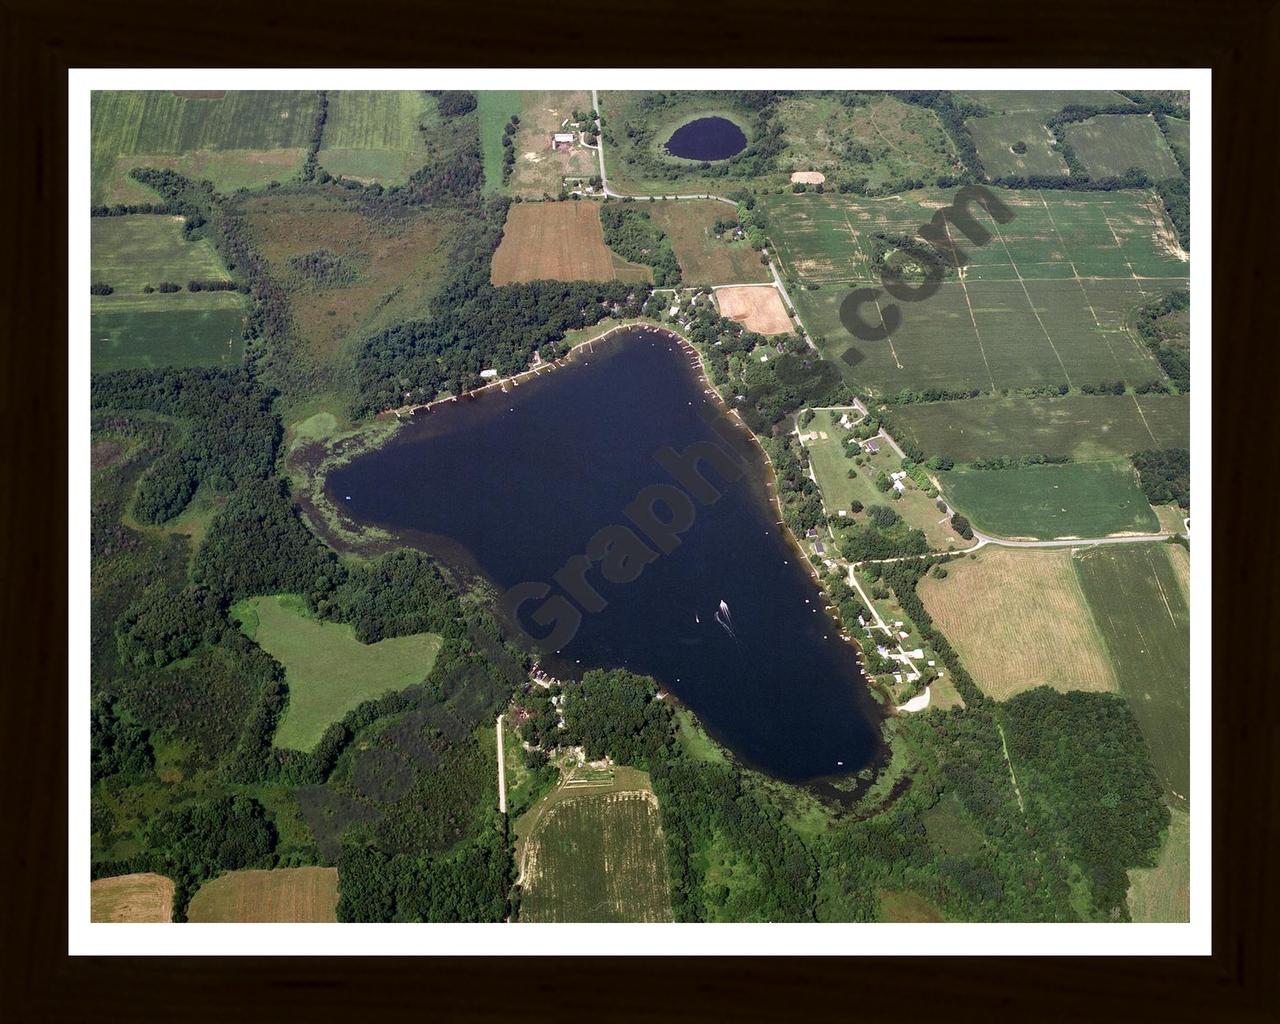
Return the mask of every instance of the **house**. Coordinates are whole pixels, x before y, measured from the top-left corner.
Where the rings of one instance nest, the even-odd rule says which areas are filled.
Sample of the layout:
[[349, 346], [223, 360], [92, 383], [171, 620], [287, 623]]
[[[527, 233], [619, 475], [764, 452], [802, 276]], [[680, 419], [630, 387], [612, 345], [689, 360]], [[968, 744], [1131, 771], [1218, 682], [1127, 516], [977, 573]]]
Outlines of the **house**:
[[880, 448], [879, 441], [872, 439], [865, 442], [865, 450], [870, 454], [877, 454]]
[[815, 553], [820, 556], [825, 554], [825, 549], [821, 541], [815, 541], [814, 545]]
[[484, 379], [492, 379], [498, 377], [498, 369], [484, 369], [480, 373], [480, 377]]
[[558, 151], [567, 151], [571, 149], [575, 140], [575, 133], [567, 132], [554, 133], [552, 137], [551, 148]]

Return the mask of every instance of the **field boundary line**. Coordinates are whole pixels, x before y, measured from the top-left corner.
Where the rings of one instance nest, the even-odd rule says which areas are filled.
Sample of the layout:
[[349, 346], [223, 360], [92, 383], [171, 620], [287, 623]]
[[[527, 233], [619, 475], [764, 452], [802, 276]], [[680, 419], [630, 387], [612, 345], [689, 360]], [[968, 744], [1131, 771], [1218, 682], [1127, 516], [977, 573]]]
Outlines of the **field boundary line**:
[[1026, 298], [1029, 306], [1064, 373], [1068, 387], [1072, 386], [1070, 376], [1061, 357], [1048, 332], [1031, 297], [1021, 273], [997, 224], [992, 217], [992, 221], [996, 236], [1000, 241], [1012, 266]]
[[1155, 445], [1159, 446], [1159, 442], [1152, 431], [1137, 396], [1135, 392], [1131, 396], [1137, 409], [1144, 426]]
[[[966, 304], [970, 315], [971, 321], [988, 376], [991, 383], [991, 391], [994, 396], [996, 387], [985, 349], [967, 288], [965, 277], [965, 268], [961, 265], [957, 270], [957, 275]], [[953, 254], [959, 252], [951, 235], [951, 226], [949, 220], [944, 220], [944, 228], [946, 232], [948, 241], [951, 245]]]

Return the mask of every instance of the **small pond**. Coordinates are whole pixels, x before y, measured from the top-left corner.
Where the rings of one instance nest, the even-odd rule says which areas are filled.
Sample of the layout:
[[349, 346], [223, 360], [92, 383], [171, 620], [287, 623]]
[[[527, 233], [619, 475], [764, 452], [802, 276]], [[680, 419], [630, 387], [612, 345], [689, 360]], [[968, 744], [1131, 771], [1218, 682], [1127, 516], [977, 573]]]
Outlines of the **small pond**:
[[671, 155], [686, 159], [706, 161], [727, 159], [742, 151], [747, 143], [746, 136], [738, 125], [724, 117], [713, 116], [700, 118], [686, 123], [676, 130], [667, 142], [664, 149]]

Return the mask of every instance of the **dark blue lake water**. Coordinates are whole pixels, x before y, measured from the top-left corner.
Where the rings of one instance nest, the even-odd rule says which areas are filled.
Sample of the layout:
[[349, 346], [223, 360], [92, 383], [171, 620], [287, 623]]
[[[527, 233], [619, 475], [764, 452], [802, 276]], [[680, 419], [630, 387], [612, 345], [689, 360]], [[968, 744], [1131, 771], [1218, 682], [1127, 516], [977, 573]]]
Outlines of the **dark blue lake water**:
[[[331, 473], [326, 485], [330, 498], [356, 520], [393, 532], [467, 574], [482, 574], [501, 592], [521, 583], [547, 583], [552, 596], [565, 592], [552, 576], [604, 526], [627, 526], [643, 536], [623, 511], [645, 487], [680, 483], [654, 458], [664, 445], [684, 453], [692, 444], [716, 440], [725, 450], [739, 449], [749, 459], [735, 482], [703, 464], [700, 470], [721, 497], [705, 505], [696, 493], [688, 503], [695, 514], [671, 553], [660, 553], [630, 582], [608, 582], [599, 565], [592, 565], [585, 577], [607, 606], [587, 615], [558, 655], [542, 656], [543, 666], [566, 679], [595, 667], [621, 667], [653, 676], [697, 714], [713, 736], [745, 763], [793, 783], [850, 774], [879, 759], [881, 709], [867, 690], [852, 643], [840, 639], [820, 591], [778, 523], [760, 455], [741, 427], [726, 447], [706, 416], [714, 408], [691, 364], [691, 356], [671, 335], [656, 331], [628, 330], [595, 345], [572, 362], [505, 392], [494, 390], [420, 414], [386, 446]], [[545, 599], [527, 601], [517, 617], [529, 632], [542, 637], [548, 631], [530, 620]], [[659, 502], [658, 519], [671, 519]]]
[[723, 117], [714, 116], [696, 119], [680, 126], [667, 142], [665, 148], [672, 155], [686, 159], [711, 161], [726, 159], [745, 149], [747, 138], [737, 124]]

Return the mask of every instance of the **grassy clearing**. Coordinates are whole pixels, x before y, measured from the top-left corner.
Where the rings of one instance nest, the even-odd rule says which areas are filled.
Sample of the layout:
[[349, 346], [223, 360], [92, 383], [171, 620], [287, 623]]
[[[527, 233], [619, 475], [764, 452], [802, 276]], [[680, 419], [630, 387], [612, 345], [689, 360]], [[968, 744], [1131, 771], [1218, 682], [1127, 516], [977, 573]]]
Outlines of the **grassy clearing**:
[[915, 445], [928, 453], [948, 455], [960, 463], [1001, 456], [1018, 457], [1041, 454], [1068, 456], [1076, 462], [1128, 456], [1145, 448], [1188, 447], [1190, 435], [1190, 402], [1187, 396], [1127, 395], [1070, 395], [1059, 398], [982, 398], [963, 401], [909, 404], [892, 410], [894, 436], [905, 444]]
[[[1068, 175], [1069, 168], [1060, 154], [1051, 147], [1055, 139], [1044, 123], [1045, 115], [1037, 112], [1026, 111], [968, 119], [966, 124], [973, 139], [984, 169], [989, 177], [996, 178], [1007, 175], [1027, 176], [1032, 175]], [[1015, 152], [1012, 147], [1018, 143], [1025, 144], [1025, 152]]]
[[99, 91], [91, 98], [91, 178], [93, 203], [154, 201], [155, 195], [127, 177], [130, 168], [142, 166], [169, 167], [196, 179], [209, 178], [221, 192], [256, 187], [292, 177], [302, 165], [318, 108], [318, 94], [313, 91], [229, 91], [216, 98], [186, 98], [167, 91], [134, 92]]
[[1034, 113], [1047, 117], [1069, 105], [1092, 106], [1108, 106], [1131, 102], [1119, 92], [1108, 90], [969, 90], [960, 95], [980, 104], [996, 114], [1007, 113]]
[[1190, 613], [1174, 560], [1181, 549], [1165, 544], [1098, 547], [1077, 553], [1074, 562], [1081, 586], [1104, 639], [1119, 682], [1120, 692], [1127, 698], [1151, 750], [1152, 761], [1172, 805], [1186, 809], [1189, 792], [1190, 762]]
[[912, 891], [880, 890], [878, 894], [880, 905], [880, 920], [884, 922], [903, 923], [940, 923], [946, 920], [941, 911], [934, 905]]
[[885, 95], [860, 106], [847, 107], [834, 97], [801, 95], [788, 97], [779, 103], [778, 120], [782, 123], [788, 148], [779, 161], [788, 172], [817, 170], [831, 177], [865, 177], [872, 188], [913, 178], [933, 183], [940, 175], [957, 173], [958, 164], [954, 149], [935, 112]]
[[652, 280], [651, 268], [625, 262], [605, 245], [598, 207], [593, 202], [569, 201], [561, 203], [525, 203], [513, 205], [508, 212], [502, 240], [492, 259], [491, 280], [496, 285], [537, 280]]
[[887, 341], [854, 341], [839, 319], [840, 306], [852, 288], [879, 285], [873, 234], [914, 235], [955, 193], [929, 190], [877, 200], [817, 193], [763, 196], [771, 237], [786, 275], [799, 283], [790, 290], [801, 318], [825, 354], [836, 359], [852, 385], [884, 393], [929, 387], [974, 388], [984, 391], [1043, 384], [1075, 386], [1121, 380], [1139, 384], [1162, 376], [1152, 356], [1126, 326], [1134, 309], [1157, 293], [1186, 282], [1187, 266], [1168, 249], [1168, 222], [1153, 197], [1140, 193], [1001, 192], [1015, 219], [999, 226], [976, 207], [976, 216], [993, 234], [987, 246], [966, 248], [970, 260], [963, 279], [950, 274], [926, 302], [902, 307], [902, 321]]
[[653, 220], [669, 237], [686, 285], [715, 285], [768, 282], [771, 278], [768, 268], [760, 262], [760, 255], [744, 240], [733, 241], [727, 233], [718, 239], [712, 229], [717, 220], [732, 220], [737, 216], [732, 206], [713, 200], [655, 202], [647, 208]]
[[307, 751], [316, 745], [327, 726], [367, 699], [420, 682], [430, 673], [442, 641], [435, 633], [387, 639], [372, 645], [360, 644], [349, 624], [319, 621], [309, 616], [302, 598], [290, 595], [251, 598], [233, 605], [232, 614], [242, 631], [285, 667], [290, 702], [275, 736], [276, 746]]
[[[243, 356], [242, 326], [245, 307], [245, 298], [235, 291], [187, 291], [190, 280], [226, 281], [231, 279], [208, 240], [192, 242], [182, 238], [182, 218], [148, 215], [91, 219], [91, 280], [112, 285], [112, 295], [91, 297], [90, 362], [94, 373], [124, 368], [151, 368], [165, 366], [238, 366]], [[144, 292], [144, 288], [156, 289], [163, 281], [182, 285], [178, 292]]]
[[91, 318], [90, 368], [95, 373], [130, 368], [156, 368], [170, 366], [217, 366], [228, 368], [239, 366], [243, 359], [242, 314], [239, 309], [189, 309], [163, 313], [93, 312]]
[[[453, 223], [448, 214], [429, 210], [393, 225], [377, 222], [363, 215], [339, 195], [327, 194], [266, 194], [248, 199], [244, 208], [256, 244], [269, 263], [274, 277], [287, 289], [304, 360], [311, 366], [331, 366], [344, 348], [393, 323], [426, 315], [447, 261]], [[296, 271], [290, 261], [324, 250], [336, 257], [348, 275], [346, 282], [315, 282]]]
[[301, 867], [269, 870], [244, 870], [229, 872], [203, 885], [192, 897], [188, 913], [189, 921], [200, 923], [335, 923], [338, 894], [338, 870], [331, 867]]
[[917, 590], [931, 617], [960, 654], [965, 666], [986, 695], [1001, 700], [1043, 684], [1059, 690], [1115, 691], [1119, 682], [1107, 654], [1107, 648], [1076, 573], [1070, 549], [1021, 550], [987, 547], [970, 557], [948, 563], [946, 579], [925, 576]]
[[562, 799], [544, 813], [528, 840], [523, 865], [520, 920], [533, 922], [564, 921], [643, 922], [672, 920], [663, 835], [655, 798], [648, 789], [599, 794], [584, 792]]
[[1155, 868], [1130, 870], [1130, 886], [1128, 896], [1128, 904], [1132, 920], [1136, 922], [1185, 922], [1190, 920], [1190, 832], [1189, 813], [1177, 807], [1171, 807], [1171, 822]]
[[1160, 524], [1137, 483], [1135, 472], [1127, 462], [1097, 462], [1022, 467], [992, 471], [957, 469], [941, 477], [948, 499], [969, 517], [974, 527], [1000, 537], [1042, 539], [1101, 537], [1116, 534], [1158, 532]]
[[[856, 411], [816, 410], [814, 420], [801, 431], [810, 459], [810, 463], [828, 510], [832, 513], [851, 510], [853, 501], [859, 501], [866, 509], [877, 504], [888, 505], [911, 527], [923, 530], [931, 546], [937, 550], [950, 550], [968, 545], [951, 527], [948, 520], [937, 508], [935, 501], [910, 478], [904, 479], [905, 491], [897, 501], [874, 486], [880, 473], [890, 474], [900, 469], [900, 460], [883, 440], [878, 453], [861, 455], [861, 464], [846, 455], [842, 442], [851, 432], [840, 425], [841, 417], [848, 415], [851, 423], [858, 418]], [[850, 470], [857, 475], [849, 478]]]
[[1066, 138], [1089, 173], [1095, 178], [1123, 175], [1129, 168], [1138, 167], [1153, 179], [1158, 180], [1179, 176], [1180, 172], [1167, 143], [1151, 115], [1132, 115], [1104, 114], [1065, 127]]
[[[183, 218], [158, 215], [133, 215], [118, 217], [96, 217], [91, 219], [91, 274], [93, 281], [109, 283], [116, 291], [110, 296], [94, 296], [95, 306], [127, 302], [130, 308], [141, 308], [137, 304], [145, 301], [147, 308], [166, 309], [176, 304], [191, 304], [200, 308], [239, 303], [235, 292], [187, 292], [185, 288], [190, 279], [227, 281], [231, 278], [209, 240], [189, 241], [182, 236]], [[185, 290], [176, 293], [143, 295], [143, 288], [149, 285], [154, 288], [164, 281], [180, 283]]]
[[1169, 131], [1167, 140], [1173, 150], [1180, 154], [1186, 162], [1190, 164], [1190, 121], [1173, 117], [1166, 117], [1166, 121]]
[[485, 190], [489, 192], [500, 191], [503, 187], [502, 175], [503, 157], [502, 134], [512, 115], [520, 115], [522, 106], [521, 92], [512, 90], [481, 90], [476, 93], [481, 147], [484, 166]]
[[118, 923], [166, 923], [171, 921], [175, 885], [170, 879], [155, 873], [137, 873], [127, 875], [98, 879], [91, 883], [91, 921]]
[[969, 856], [980, 852], [985, 844], [982, 832], [972, 822], [955, 792], [948, 792], [931, 808], [921, 816], [931, 843], [947, 855], [959, 857]]
[[[588, 179], [599, 174], [597, 151], [577, 143], [567, 152], [551, 149], [551, 136], [558, 132], [574, 132], [574, 127], [562, 125], [575, 111], [586, 113], [591, 107], [590, 93], [584, 90], [574, 91], [528, 91], [520, 94], [520, 125], [514, 140], [515, 164], [509, 183], [510, 191], [515, 195], [533, 199], [558, 195], [568, 177]], [[496, 127], [499, 135], [505, 124], [505, 120]]]
[[437, 128], [441, 120], [435, 100], [422, 91], [334, 91], [329, 94], [329, 105], [322, 146], [318, 154], [319, 164], [333, 175], [386, 184], [404, 183], [412, 173], [426, 164], [429, 156], [428, 133]]

